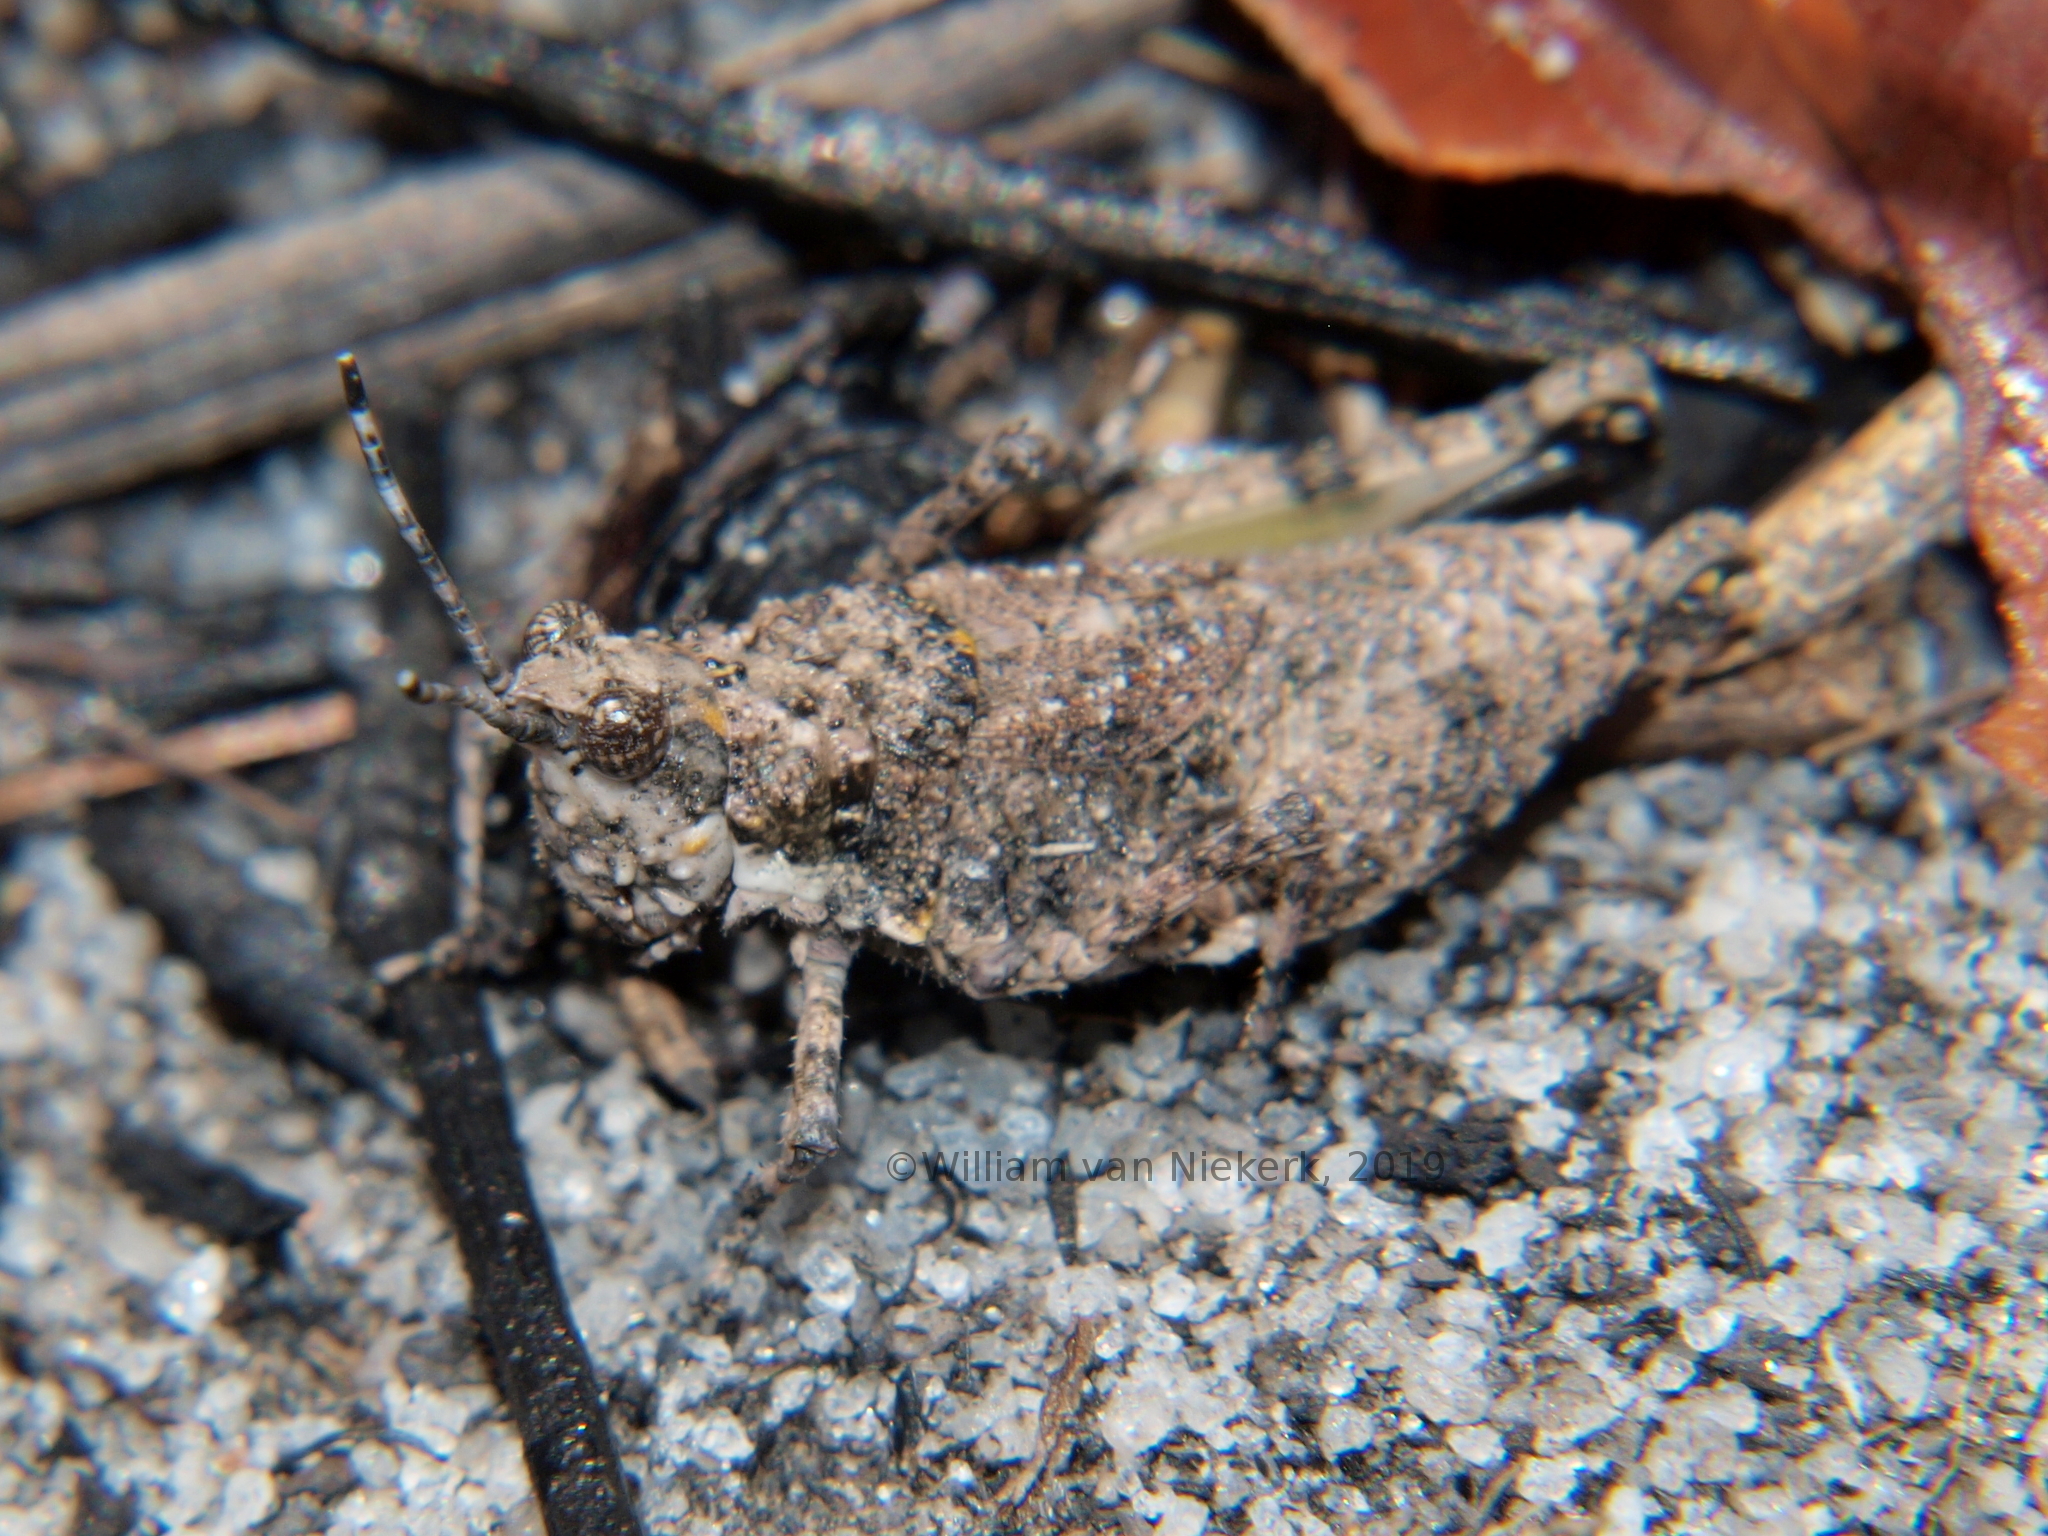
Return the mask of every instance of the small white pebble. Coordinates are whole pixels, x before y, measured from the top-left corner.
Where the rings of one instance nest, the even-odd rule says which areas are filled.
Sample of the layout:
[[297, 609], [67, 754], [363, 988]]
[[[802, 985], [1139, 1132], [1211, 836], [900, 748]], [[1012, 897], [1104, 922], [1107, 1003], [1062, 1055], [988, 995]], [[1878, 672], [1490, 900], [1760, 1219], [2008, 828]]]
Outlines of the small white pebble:
[[1459, 1329], [1445, 1329], [1424, 1340], [1400, 1365], [1401, 1390], [1408, 1406], [1431, 1421], [1442, 1424], [1470, 1424], [1481, 1420], [1492, 1397], [1483, 1374], [1489, 1351], [1473, 1334]]
[[270, 1471], [260, 1468], [244, 1467], [230, 1474], [223, 1488], [217, 1529], [226, 1532], [239, 1532], [253, 1528], [269, 1518], [279, 1504], [274, 1477]]
[[1504, 1453], [1504, 1444], [1499, 1434], [1490, 1424], [1454, 1427], [1446, 1435], [1446, 1443], [1453, 1452], [1470, 1465], [1482, 1467], [1498, 1464]]
[[1198, 1297], [1198, 1291], [1192, 1279], [1177, 1268], [1166, 1270], [1154, 1280], [1149, 1290], [1149, 1304], [1154, 1313], [1166, 1319], [1184, 1318], [1193, 1307]]
[[154, 1297], [156, 1313], [170, 1326], [188, 1335], [203, 1332], [217, 1320], [228, 1298], [229, 1276], [229, 1255], [220, 1245], [209, 1245], [177, 1268], [158, 1286]]
[[1995, 1519], [2012, 1520], [2027, 1507], [2028, 1492], [2018, 1473], [2011, 1467], [1998, 1463], [1991, 1463], [1972, 1470], [1977, 1506], [1982, 1513]]
[[1612, 1488], [1602, 1506], [1602, 1517], [1596, 1536], [1644, 1536], [1649, 1513], [1648, 1502], [1642, 1490], [1626, 1483], [1621, 1483]]
[[1565, 1502], [1573, 1496], [1580, 1473], [1606, 1465], [1607, 1458], [1572, 1453], [1553, 1457], [1532, 1457], [1521, 1463], [1515, 1481], [1516, 1492], [1533, 1503], [1553, 1505]]
[[1652, 1391], [1666, 1395], [1679, 1393], [1692, 1383], [1697, 1372], [1693, 1362], [1679, 1355], [1660, 1350], [1645, 1364], [1638, 1378], [1642, 1385]]
[[920, 1262], [917, 1267], [917, 1277], [939, 1301], [950, 1307], [959, 1308], [972, 1298], [972, 1272], [964, 1265], [952, 1259], [938, 1259], [928, 1264]]
[[1490, 1205], [1480, 1216], [1458, 1250], [1474, 1255], [1484, 1276], [1493, 1278], [1523, 1263], [1527, 1244], [1531, 1238], [1550, 1232], [1553, 1223], [1539, 1211], [1535, 1196], [1524, 1196], [1518, 1199]]
[[1684, 1313], [1680, 1319], [1680, 1332], [1687, 1345], [1701, 1354], [1710, 1354], [1724, 1346], [1733, 1335], [1741, 1320], [1741, 1311], [1735, 1306], [1718, 1305], [1696, 1312]]
[[677, 1445], [691, 1461], [721, 1468], [737, 1467], [751, 1460], [755, 1449], [754, 1440], [738, 1417], [728, 1409], [716, 1408], [709, 1411], [680, 1415], [673, 1426]]
[[806, 1319], [797, 1332], [797, 1342], [808, 1352], [823, 1359], [841, 1355], [849, 1345], [849, 1338], [843, 1318], [835, 1314], [823, 1313]]
[[797, 1277], [810, 1293], [811, 1304], [819, 1310], [841, 1316], [851, 1311], [860, 1294], [861, 1279], [850, 1258], [835, 1245], [820, 1241], [807, 1249], [795, 1266]]
[[1157, 1536], [1201, 1536], [1208, 1526], [1209, 1514], [1207, 1507], [1200, 1500], [1168, 1490], [1145, 1489], [1132, 1496], [1132, 1508], [1152, 1525]]

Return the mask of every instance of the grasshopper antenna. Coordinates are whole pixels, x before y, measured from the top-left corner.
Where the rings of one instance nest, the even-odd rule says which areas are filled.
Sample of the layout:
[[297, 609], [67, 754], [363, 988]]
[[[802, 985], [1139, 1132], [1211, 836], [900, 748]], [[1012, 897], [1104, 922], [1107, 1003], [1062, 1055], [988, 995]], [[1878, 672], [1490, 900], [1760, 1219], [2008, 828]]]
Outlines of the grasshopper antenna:
[[502, 671], [452, 578], [415, 515], [389, 463], [380, 429], [371, 408], [355, 354], [343, 351], [337, 359], [351, 422], [380, 499], [423, 572], [492, 694], [502, 694], [509, 685], [509, 676]]
[[388, 461], [380, 428], [371, 409], [357, 359], [351, 351], [336, 357], [351, 422], [379, 497], [461, 639], [490, 692], [424, 681], [410, 669], [399, 674], [398, 685], [409, 698], [422, 703], [452, 702], [471, 710], [504, 734], [522, 742], [553, 741], [558, 733], [554, 725], [542, 716], [501, 701], [512, 679], [499, 665], [449, 573], [418, 520]]

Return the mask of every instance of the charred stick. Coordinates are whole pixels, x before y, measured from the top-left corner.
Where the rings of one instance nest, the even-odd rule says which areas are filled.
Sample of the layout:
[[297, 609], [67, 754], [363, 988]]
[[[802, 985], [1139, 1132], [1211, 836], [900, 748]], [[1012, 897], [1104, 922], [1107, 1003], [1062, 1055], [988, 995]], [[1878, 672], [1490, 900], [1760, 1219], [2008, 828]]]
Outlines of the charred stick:
[[[1070, 1266], [1080, 1265], [1078, 1195], [1081, 1182], [1063, 1167], [1047, 1183], [1046, 1194], [1056, 1242], [1063, 1262]], [[944, 1169], [945, 1164], [938, 1162], [935, 1167]]]
[[466, 13], [392, 0], [279, 0], [246, 6], [187, 0], [201, 14], [258, 14], [284, 35], [338, 58], [375, 63], [438, 85], [509, 99], [613, 142], [697, 161], [726, 174], [768, 182], [789, 194], [1014, 259], [1084, 271], [1107, 267], [1139, 271], [1195, 290], [1279, 311], [1352, 325], [1506, 366], [1532, 366], [1618, 344], [1638, 346], [1671, 371], [1803, 398], [1817, 387], [1810, 368], [1773, 345], [1686, 329], [1591, 292], [1542, 283], [1474, 294], [1416, 268], [1387, 246], [1283, 216], [1234, 218], [1169, 200], [1130, 196], [995, 160], [971, 142], [936, 135], [905, 118], [867, 111], [817, 112], [764, 92], [725, 98], [696, 80], [637, 67], [618, 53], [548, 39]]
[[454, 933], [466, 939], [478, 933], [485, 916], [483, 888], [487, 802], [496, 761], [492, 750], [493, 740], [480, 719], [465, 713], [457, 717], [452, 727], [451, 750], [452, 803], [450, 821], [456, 851]]
[[306, 908], [252, 890], [237, 869], [217, 863], [203, 848], [185, 813], [173, 806], [114, 804], [96, 810], [90, 825], [95, 857], [126, 898], [156, 915], [175, 943], [200, 964], [214, 989], [280, 1049], [302, 1055], [409, 1115], [415, 1108], [411, 1091], [399, 1078], [389, 1054], [364, 1022], [382, 1012], [383, 997], [371, 978]]
[[[392, 1011], [422, 1107], [418, 1121], [437, 1186], [456, 1234], [507, 1408], [518, 1426], [538, 1502], [550, 1536], [636, 1536], [640, 1532], [591, 1362], [573, 1322], [550, 1244], [527, 1177], [500, 1062], [483, 1020], [474, 982], [421, 970], [392, 989]], [[439, 731], [424, 716], [411, 727], [434, 741], [404, 740], [365, 767], [356, 794], [378, 800], [387, 822], [358, 843], [357, 859], [387, 869], [423, 868], [448, 856], [421, 804], [392, 809], [391, 779], [397, 774], [426, 772], [437, 789], [448, 784]], [[392, 922], [352, 923], [357, 941], [421, 950], [440, 936], [447, 917], [433, 900], [407, 900]]]
[[372, 974], [384, 986], [395, 986], [423, 970], [440, 971], [475, 963], [474, 950], [486, 918], [483, 886], [485, 858], [486, 804], [496, 763], [487, 727], [479, 718], [462, 711], [456, 715], [450, 735], [450, 794], [449, 829], [453, 846], [452, 870], [454, 899], [451, 927], [423, 948], [387, 956], [372, 966]]
[[571, 1319], [551, 1247], [527, 1176], [500, 1064], [483, 1022], [474, 984], [421, 974], [396, 989], [394, 1007], [408, 1061], [424, 1102], [420, 1120], [433, 1170], [456, 1231], [506, 1403], [518, 1424], [546, 1529], [555, 1536], [637, 1536], [642, 1528], [631, 1501], [589, 1355]]
[[1695, 1159], [1690, 1162], [1696, 1184], [1735, 1247], [1746, 1278], [1759, 1283], [1766, 1278], [1767, 1270], [1760, 1251], [1734, 1199], [1702, 1160]]
[[305, 1203], [262, 1186], [238, 1168], [202, 1155], [171, 1134], [122, 1122], [109, 1129], [101, 1151], [109, 1170], [153, 1212], [199, 1225], [225, 1243], [258, 1243], [274, 1238], [307, 1210]]

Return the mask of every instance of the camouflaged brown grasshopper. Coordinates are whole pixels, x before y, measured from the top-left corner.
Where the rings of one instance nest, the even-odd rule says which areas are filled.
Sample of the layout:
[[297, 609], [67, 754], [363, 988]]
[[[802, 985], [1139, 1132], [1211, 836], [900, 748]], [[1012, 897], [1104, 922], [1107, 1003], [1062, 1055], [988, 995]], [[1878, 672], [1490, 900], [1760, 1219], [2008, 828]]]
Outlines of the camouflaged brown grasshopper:
[[615, 635], [581, 602], [551, 602], [530, 622], [515, 670], [496, 662], [392, 476], [352, 357], [340, 359], [350, 412], [380, 496], [431, 580], [484, 682], [481, 689], [399, 679], [415, 700], [458, 703], [527, 748], [537, 847], [561, 888], [653, 960], [695, 943], [704, 926], [775, 917], [792, 929], [803, 994], [782, 1152], [756, 1191], [772, 1195], [835, 1151], [845, 975], [862, 945], [919, 967], [977, 997], [1050, 990], [1155, 964], [1223, 964], [1255, 952], [1276, 964], [1301, 945], [1374, 917], [1506, 817], [1551, 766], [1557, 749], [1610, 706], [1642, 661], [1650, 624], [1726, 546], [1688, 522], [1644, 551], [1629, 526], [1584, 515], [1460, 526], [1235, 560], [937, 566], [765, 603], [744, 624]]

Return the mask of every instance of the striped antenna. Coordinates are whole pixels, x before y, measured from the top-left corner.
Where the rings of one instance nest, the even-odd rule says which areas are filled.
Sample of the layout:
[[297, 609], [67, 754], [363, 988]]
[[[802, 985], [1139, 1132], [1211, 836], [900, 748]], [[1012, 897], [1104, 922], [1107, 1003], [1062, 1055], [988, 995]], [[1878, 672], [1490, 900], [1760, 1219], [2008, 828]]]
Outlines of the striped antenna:
[[337, 358], [350, 418], [380, 500], [424, 573], [492, 695], [502, 694], [510, 686], [510, 677], [499, 666], [452, 578], [417, 519], [402, 488], [391, 469], [380, 430], [370, 406], [356, 357], [352, 352], [342, 352]]
[[527, 744], [547, 743], [562, 746], [563, 732], [544, 716], [505, 702], [496, 695], [469, 686], [455, 686], [424, 680], [408, 668], [397, 675], [397, 686], [409, 699], [422, 704], [451, 703], [470, 710], [491, 726], [512, 739]]

